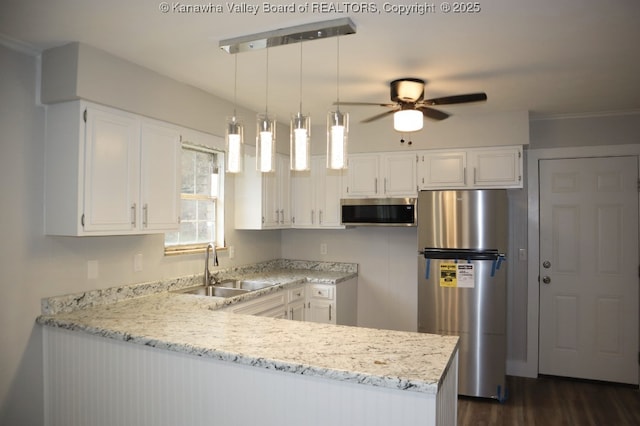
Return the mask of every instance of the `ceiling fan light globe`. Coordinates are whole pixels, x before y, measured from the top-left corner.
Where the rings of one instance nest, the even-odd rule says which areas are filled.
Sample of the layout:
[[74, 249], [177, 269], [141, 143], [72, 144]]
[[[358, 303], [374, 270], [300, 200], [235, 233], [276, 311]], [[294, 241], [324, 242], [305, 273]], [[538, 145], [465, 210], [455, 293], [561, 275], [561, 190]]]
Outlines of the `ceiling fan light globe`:
[[420, 130], [423, 128], [423, 115], [421, 111], [415, 110], [402, 110], [394, 113], [394, 130], [401, 132], [412, 132]]

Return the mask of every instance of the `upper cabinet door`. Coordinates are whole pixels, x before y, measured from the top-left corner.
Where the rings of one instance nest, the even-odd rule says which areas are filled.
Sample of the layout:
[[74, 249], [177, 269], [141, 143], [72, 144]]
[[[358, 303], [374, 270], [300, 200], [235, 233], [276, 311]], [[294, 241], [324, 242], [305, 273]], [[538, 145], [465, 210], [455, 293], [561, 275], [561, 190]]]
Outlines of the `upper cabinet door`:
[[389, 197], [408, 196], [417, 196], [416, 171], [417, 157], [415, 153], [402, 153], [398, 154], [386, 154], [381, 156], [383, 162], [382, 187], [382, 195]]
[[321, 189], [316, 196], [317, 202], [319, 225], [325, 228], [342, 228], [341, 221], [341, 212], [340, 201], [342, 190], [343, 170], [326, 169], [326, 157], [322, 156], [314, 159], [312, 164], [319, 170], [318, 183], [317, 187]]
[[143, 121], [141, 128], [141, 209], [140, 223], [143, 230], [171, 230], [178, 229], [180, 212], [181, 152], [180, 134], [179, 129], [163, 123], [148, 121]]
[[466, 163], [467, 161], [466, 152], [462, 151], [425, 151], [419, 155], [419, 185], [420, 189], [460, 188], [466, 186]]
[[84, 168], [84, 231], [130, 231], [138, 227], [139, 208], [139, 163], [140, 131], [139, 122], [128, 114], [87, 107], [86, 112], [85, 159]]
[[522, 148], [518, 146], [514, 147], [475, 149], [469, 151], [469, 161], [472, 168], [471, 184], [475, 187], [485, 187], [489, 188], [494, 187], [506, 188], [513, 187], [522, 187]]
[[[314, 226], [315, 212], [315, 180], [312, 171], [292, 171], [291, 179], [292, 201], [292, 223], [293, 227], [298, 228], [306, 228]], [[312, 170], [314, 165], [316, 164], [312, 162]]]
[[345, 195], [348, 197], [362, 197], [377, 196], [378, 192], [379, 159], [377, 154], [367, 155], [355, 154], [349, 156], [348, 163], [348, 169], [346, 174]]

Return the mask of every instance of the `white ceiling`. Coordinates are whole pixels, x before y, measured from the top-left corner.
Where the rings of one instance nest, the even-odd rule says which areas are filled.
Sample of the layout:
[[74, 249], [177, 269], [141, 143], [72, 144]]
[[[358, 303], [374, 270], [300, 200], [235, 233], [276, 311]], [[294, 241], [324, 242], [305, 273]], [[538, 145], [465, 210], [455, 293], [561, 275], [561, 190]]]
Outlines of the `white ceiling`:
[[[381, 13], [263, 13], [263, 1], [248, 0], [243, 3], [262, 7], [257, 14], [231, 13], [226, 9], [232, 2], [196, 0], [169, 1], [170, 8], [177, 4], [222, 4], [223, 13], [160, 13], [160, 0], [0, 0], [0, 35], [38, 51], [73, 41], [83, 42], [229, 100], [233, 100], [234, 57], [217, 48], [219, 40], [313, 22], [349, 16], [357, 26], [357, 33], [340, 38], [340, 99], [344, 101], [388, 102], [389, 98], [388, 82], [399, 77], [417, 77], [427, 80], [426, 98], [482, 91], [489, 95], [487, 103], [451, 106], [440, 108], [455, 115], [528, 110], [535, 116], [542, 116], [640, 110], [640, 3], [636, 0], [538, 0], [482, 0], [479, 13], [443, 13], [437, 0], [434, 13], [403, 15], [384, 12], [384, 0], [371, 1]], [[337, 48], [335, 38], [307, 42], [302, 45], [302, 109], [322, 121], [336, 96]], [[268, 109], [284, 119], [299, 109], [300, 44], [269, 48]], [[238, 104], [256, 111], [264, 111], [266, 103], [266, 50], [238, 54]], [[354, 121], [383, 111], [381, 107], [348, 107]], [[272, 4], [303, 6], [308, 0], [274, 0]], [[342, 8], [363, 3], [335, 2], [327, 4]], [[426, 4], [396, 0], [389, 3]]]

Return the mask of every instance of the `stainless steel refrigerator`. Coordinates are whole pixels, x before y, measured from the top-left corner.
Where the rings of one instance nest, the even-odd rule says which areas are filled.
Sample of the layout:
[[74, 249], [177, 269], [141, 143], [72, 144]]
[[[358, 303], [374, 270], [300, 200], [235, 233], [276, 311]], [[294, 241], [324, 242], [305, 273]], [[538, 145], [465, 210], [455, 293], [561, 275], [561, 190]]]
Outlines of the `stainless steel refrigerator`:
[[505, 386], [506, 364], [506, 264], [504, 263], [508, 240], [508, 208], [506, 190], [466, 190], [462, 191], [421, 191], [418, 200], [418, 330], [422, 332], [460, 336], [459, 365], [459, 395], [492, 398], [504, 401], [508, 394]]

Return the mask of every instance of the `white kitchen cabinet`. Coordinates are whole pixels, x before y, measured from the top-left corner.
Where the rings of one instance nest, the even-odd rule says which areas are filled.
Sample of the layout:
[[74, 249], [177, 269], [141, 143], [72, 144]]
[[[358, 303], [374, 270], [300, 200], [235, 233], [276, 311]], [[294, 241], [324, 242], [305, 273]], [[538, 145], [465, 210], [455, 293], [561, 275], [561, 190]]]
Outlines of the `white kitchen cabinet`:
[[466, 167], [467, 157], [465, 151], [434, 150], [419, 153], [418, 172], [419, 189], [443, 189], [464, 187], [466, 184]]
[[235, 229], [272, 229], [289, 228], [291, 224], [291, 207], [289, 161], [289, 157], [278, 153], [276, 159], [276, 171], [271, 173], [261, 173], [255, 169], [255, 148], [247, 146], [245, 150], [245, 167], [243, 172], [235, 175]]
[[276, 228], [289, 227], [291, 223], [290, 168], [289, 157], [281, 154], [276, 154], [276, 170], [272, 173], [267, 173], [263, 174], [265, 197], [264, 213], [265, 221], [264, 226], [268, 228]]
[[287, 293], [284, 291], [277, 291], [277, 292], [236, 304], [224, 309], [224, 310], [239, 314], [243, 314], [279, 318], [287, 318], [288, 314], [287, 309]]
[[311, 171], [293, 172], [291, 180], [292, 194], [292, 207], [293, 213], [292, 226], [296, 228], [344, 228], [340, 224], [340, 199], [342, 188], [342, 171], [326, 169], [326, 156], [312, 156]]
[[162, 232], [179, 228], [180, 134], [179, 128], [118, 110], [81, 101], [51, 105], [47, 109], [47, 131], [45, 161], [45, 233], [52, 235], [69, 235], [73, 236], [134, 234]]
[[305, 315], [306, 311], [305, 306], [305, 289], [306, 285], [304, 284], [288, 290], [287, 305], [288, 319], [300, 321], [305, 321]]
[[143, 230], [149, 230], [168, 231], [178, 229], [180, 217], [181, 151], [181, 136], [178, 128], [162, 123], [146, 120], [142, 122], [141, 135], [141, 221]]
[[417, 196], [416, 169], [417, 158], [415, 153], [381, 153], [377, 154], [353, 154], [349, 156], [349, 165], [345, 180], [344, 197], [413, 197]]
[[463, 150], [443, 150], [423, 151], [419, 153], [418, 174], [418, 182], [420, 190], [439, 189], [471, 189], [494, 188], [522, 188], [522, 146], [509, 146], [507, 147], [483, 148], [471, 148]]
[[307, 296], [306, 294], [307, 306], [306, 321], [334, 324], [357, 326], [357, 278], [353, 278], [349, 280], [335, 285], [327, 284], [311, 283], [307, 284]]
[[518, 146], [513, 147], [491, 148], [474, 149], [469, 151], [468, 156], [471, 169], [471, 186], [478, 188], [523, 188], [522, 175], [522, 147]]
[[223, 310], [235, 313], [285, 319], [291, 319], [301, 321], [305, 321], [305, 285], [303, 284], [287, 290], [281, 290], [224, 308]]
[[279, 290], [247, 301], [231, 305], [222, 309], [234, 313], [315, 322], [355, 326], [357, 322], [357, 276], [347, 281], [336, 284], [308, 283], [299, 285], [288, 289]]

